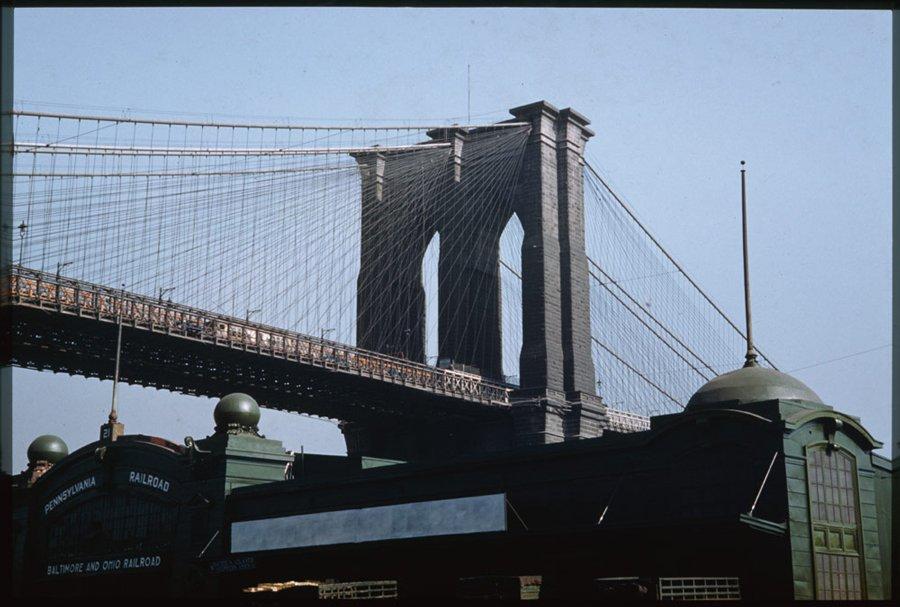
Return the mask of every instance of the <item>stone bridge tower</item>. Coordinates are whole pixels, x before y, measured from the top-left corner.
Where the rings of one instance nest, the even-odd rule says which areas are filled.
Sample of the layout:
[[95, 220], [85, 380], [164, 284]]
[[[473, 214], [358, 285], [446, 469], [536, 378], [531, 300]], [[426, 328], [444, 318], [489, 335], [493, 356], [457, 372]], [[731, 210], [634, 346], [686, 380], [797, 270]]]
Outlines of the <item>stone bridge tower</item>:
[[[440, 357], [477, 368], [487, 379], [502, 380], [499, 256], [500, 235], [514, 212], [525, 230], [522, 246], [522, 320], [523, 342], [520, 357], [520, 385], [507, 421], [490, 430], [480, 429], [477, 440], [459, 426], [452, 429], [455, 436], [466, 434], [466, 449], [490, 450], [520, 444], [553, 442], [600, 435], [605, 421], [605, 407], [596, 393], [591, 348], [588, 272], [584, 233], [583, 154], [588, 139], [593, 136], [587, 119], [572, 109], [559, 110], [543, 101], [511, 109], [512, 121], [530, 125], [522, 147], [517, 177], [506, 184], [487, 184], [497, 178], [488, 171], [471, 169], [479, 162], [490, 162], [491, 129], [446, 128], [429, 132], [433, 140], [450, 144], [449, 162], [446, 148], [405, 154], [369, 153], [357, 156], [363, 180], [361, 266], [358, 283], [357, 344], [362, 347], [424, 361], [425, 315], [421, 271], [422, 258], [434, 232], [440, 233], [438, 346]], [[383, 454], [386, 446], [374, 435], [388, 428], [344, 424], [349, 450], [375, 448]], [[426, 422], [410, 420], [408, 431], [453, 451], [439, 436], [446, 424], [426, 431]], [[426, 179], [427, 168], [439, 163], [439, 179]], [[479, 221], [485, 208], [500, 216], [491, 221]], [[456, 206], [444, 204], [447, 200], [464, 201], [464, 213]], [[390, 433], [404, 433], [392, 422]]]

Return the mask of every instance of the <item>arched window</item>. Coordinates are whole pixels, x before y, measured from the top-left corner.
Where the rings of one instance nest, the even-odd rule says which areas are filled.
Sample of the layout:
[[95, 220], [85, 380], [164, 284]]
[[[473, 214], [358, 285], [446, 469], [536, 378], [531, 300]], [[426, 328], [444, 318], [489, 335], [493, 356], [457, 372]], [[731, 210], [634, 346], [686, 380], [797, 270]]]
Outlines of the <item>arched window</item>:
[[815, 574], [816, 598], [827, 600], [849, 600], [865, 598], [864, 578], [859, 520], [857, 473], [855, 460], [852, 455], [842, 450], [822, 445], [807, 448], [807, 467], [810, 503], [810, 515]]
[[499, 258], [500, 294], [499, 298], [501, 311], [500, 315], [502, 355], [502, 368], [506, 381], [519, 385], [519, 358], [522, 345], [522, 291], [521, 250], [525, 231], [515, 212], [508, 221], [501, 235], [499, 245]]

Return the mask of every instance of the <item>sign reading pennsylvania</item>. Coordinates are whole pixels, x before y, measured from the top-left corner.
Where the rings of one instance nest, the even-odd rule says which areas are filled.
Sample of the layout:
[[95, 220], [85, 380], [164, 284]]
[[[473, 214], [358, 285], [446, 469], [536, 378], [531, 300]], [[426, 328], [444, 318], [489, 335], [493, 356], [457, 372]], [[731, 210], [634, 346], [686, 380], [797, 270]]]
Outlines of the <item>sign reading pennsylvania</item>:
[[141, 556], [85, 561], [80, 561], [52, 564], [47, 564], [46, 575], [51, 576], [78, 575], [108, 573], [141, 569], [146, 569], [159, 567], [162, 561], [160, 555]]
[[169, 492], [170, 486], [170, 481], [160, 477], [144, 472], [131, 470], [129, 473], [128, 482], [132, 484], [149, 487], [153, 488], [165, 493]]
[[96, 487], [96, 476], [90, 476], [75, 483], [63, 490], [45, 504], [44, 511], [45, 515], [70, 498], [81, 493], [86, 490], [91, 488]]

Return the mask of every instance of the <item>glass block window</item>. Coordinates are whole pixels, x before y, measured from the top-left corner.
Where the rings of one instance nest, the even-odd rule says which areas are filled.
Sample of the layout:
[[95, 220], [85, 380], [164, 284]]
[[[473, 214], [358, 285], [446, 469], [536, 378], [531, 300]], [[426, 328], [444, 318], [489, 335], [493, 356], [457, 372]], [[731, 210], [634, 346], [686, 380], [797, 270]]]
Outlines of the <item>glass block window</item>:
[[807, 463], [810, 504], [811, 529], [817, 599], [832, 600], [852, 600], [865, 598], [864, 594], [858, 506], [858, 494], [855, 459], [849, 454], [840, 450], [817, 446], [807, 450]]
[[738, 577], [661, 577], [658, 581], [658, 598], [662, 600], [714, 600], [718, 601], [727, 600], [740, 600], [740, 583]]
[[156, 549], [166, 546], [172, 539], [176, 529], [178, 510], [174, 505], [133, 495], [123, 494], [107, 494], [81, 504], [67, 512], [61, 513], [50, 524], [48, 530], [48, 556], [54, 560], [95, 557], [129, 551]]

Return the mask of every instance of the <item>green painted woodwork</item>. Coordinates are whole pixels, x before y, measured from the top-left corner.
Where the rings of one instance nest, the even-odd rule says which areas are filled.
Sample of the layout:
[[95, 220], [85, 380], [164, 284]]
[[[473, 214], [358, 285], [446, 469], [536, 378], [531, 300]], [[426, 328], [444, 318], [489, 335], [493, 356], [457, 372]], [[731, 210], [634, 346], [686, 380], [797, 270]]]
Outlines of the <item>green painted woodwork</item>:
[[893, 504], [892, 499], [892, 472], [891, 463], [888, 459], [873, 454], [872, 459], [874, 474], [873, 482], [875, 491], [876, 521], [881, 562], [882, 582], [884, 589], [884, 598], [892, 597], [892, 577], [891, 572], [893, 543], [891, 521]]
[[[872, 450], [881, 445], [856, 419], [824, 406], [811, 403], [783, 403], [785, 473], [787, 478], [792, 562], [795, 599], [810, 600], [817, 599], [813, 555], [818, 551], [828, 554], [860, 554], [862, 580], [867, 599], [881, 599], [889, 596], [890, 589], [884, 584], [876, 507], [873, 483]], [[815, 448], [838, 449], [850, 455], [855, 463], [858, 517], [857, 527], [827, 523], [811, 520], [810, 513], [809, 479], [806, 474], [808, 451]]]
[[237, 487], [285, 480], [285, 467], [294, 460], [294, 456], [286, 452], [281, 441], [269, 439], [249, 432], [239, 433], [217, 432], [209, 437], [196, 442], [201, 452], [199, 457], [211, 460], [206, 463], [222, 483], [225, 496]]

